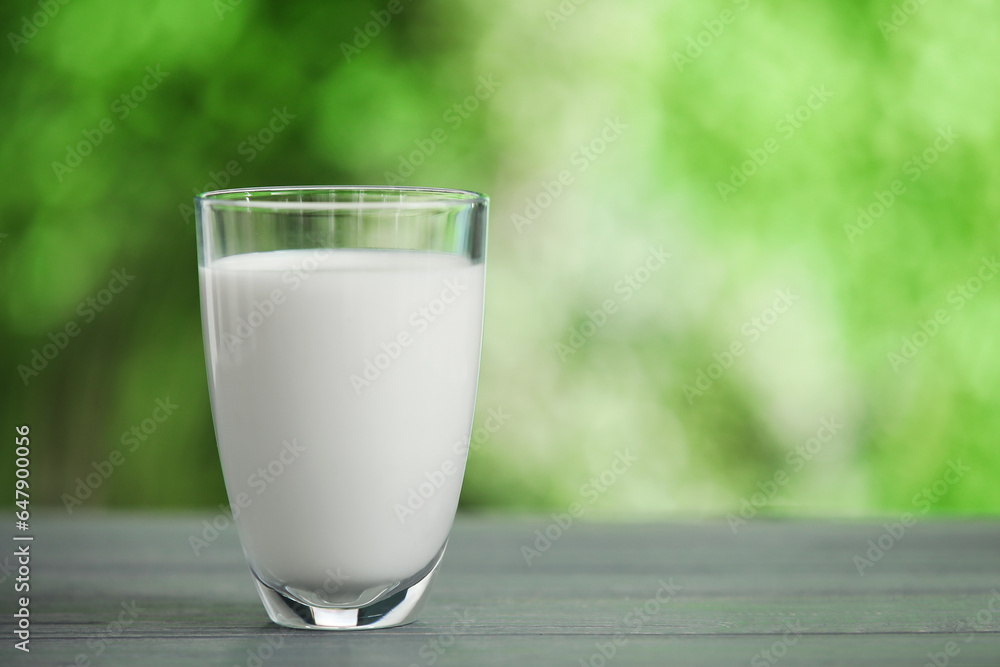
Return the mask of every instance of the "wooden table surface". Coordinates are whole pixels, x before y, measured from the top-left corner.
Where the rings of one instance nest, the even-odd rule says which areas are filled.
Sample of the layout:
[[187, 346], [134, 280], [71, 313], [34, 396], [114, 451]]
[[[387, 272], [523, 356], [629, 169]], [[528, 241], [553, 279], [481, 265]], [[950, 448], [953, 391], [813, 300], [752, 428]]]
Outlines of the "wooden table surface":
[[[889, 533], [882, 522], [752, 521], [734, 533], [724, 520], [615, 524], [575, 524], [563, 530], [546, 518], [460, 516], [428, 604], [419, 622], [397, 629], [347, 633], [284, 630], [270, 623], [252, 585], [234, 527], [226, 528], [196, 556], [188, 538], [202, 533], [207, 516], [128, 513], [33, 517], [31, 556], [31, 653], [13, 650], [13, 578], [3, 569], [4, 611], [0, 664], [157, 665], [417, 665], [593, 665], [845, 665], [916, 666], [1000, 666], [1000, 522], [993, 520], [924, 521]], [[555, 539], [546, 545], [535, 532], [547, 530]]]

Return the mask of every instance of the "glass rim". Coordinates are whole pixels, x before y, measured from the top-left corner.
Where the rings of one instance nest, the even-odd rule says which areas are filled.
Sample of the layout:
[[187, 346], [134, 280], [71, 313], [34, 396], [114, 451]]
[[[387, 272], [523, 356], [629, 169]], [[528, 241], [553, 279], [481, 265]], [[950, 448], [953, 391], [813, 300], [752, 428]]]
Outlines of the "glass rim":
[[[439, 209], [443, 207], [463, 207], [479, 204], [488, 204], [489, 197], [476, 191], [435, 187], [378, 185], [352, 186], [286, 186], [239, 188], [224, 189], [204, 192], [195, 196], [194, 201], [198, 206], [253, 208], [277, 210], [315, 210], [319, 211], [398, 209]], [[354, 192], [358, 193], [373, 192], [399, 194], [399, 201], [293, 201], [272, 199], [270, 195], [290, 194], [297, 192]], [[248, 195], [244, 198], [238, 198], [239, 195]], [[424, 195], [410, 197], [404, 195]]]

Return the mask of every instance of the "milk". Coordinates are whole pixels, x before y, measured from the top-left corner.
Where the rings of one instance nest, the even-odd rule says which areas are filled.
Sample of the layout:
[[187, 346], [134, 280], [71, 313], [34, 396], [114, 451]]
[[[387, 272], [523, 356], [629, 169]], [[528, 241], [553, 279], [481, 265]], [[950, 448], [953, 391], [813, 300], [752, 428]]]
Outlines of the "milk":
[[461, 256], [403, 251], [337, 249], [280, 251], [229, 256], [200, 269], [210, 390], [217, 437], [230, 502], [249, 564], [261, 581], [306, 603], [330, 606], [367, 604], [398, 583], [423, 575], [444, 547], [458, 503], [474, 408], [482, 328], [484, 267]]

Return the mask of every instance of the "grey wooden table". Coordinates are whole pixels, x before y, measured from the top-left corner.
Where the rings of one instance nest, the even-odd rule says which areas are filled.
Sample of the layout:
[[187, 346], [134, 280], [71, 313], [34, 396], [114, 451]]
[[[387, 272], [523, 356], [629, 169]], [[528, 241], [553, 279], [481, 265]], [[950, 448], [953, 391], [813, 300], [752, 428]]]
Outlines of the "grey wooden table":
[[[132, 514], [42, 516], [33, 520], [30, 655], [14, 650], [12, 577], [5, 570], [2, 664], [153, 665], [165, 664], [276, 665], [568, 665], [875, 665], [1000, 666], [1000, 521], [922, 521], [893, 536], [879, 523], [753, 520], [734, 534], [724, 521], [574, 525], [563, 531], [544, 518], [459, 517], [430, 601], [419, 622], [402, 628], [349, 634], [284, 630], [271, 624], [253, 590], [234, 527], [226, 528], [196, 556], [188, 537], [202, 534], [205, 516]], [[547, 546], [534, 531], [547, 529], [556, 539]]]

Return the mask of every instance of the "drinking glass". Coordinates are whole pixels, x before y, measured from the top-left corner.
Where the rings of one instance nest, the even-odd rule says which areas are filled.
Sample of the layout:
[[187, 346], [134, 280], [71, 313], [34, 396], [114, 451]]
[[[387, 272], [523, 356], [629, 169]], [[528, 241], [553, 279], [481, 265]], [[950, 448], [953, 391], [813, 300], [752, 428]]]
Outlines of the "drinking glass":
[[229, 501], [254, 583], [270, 618], [281, 626], [315, 629], [369, 629], [413, 622], [442, 558], [458, 504], [472, 424], [481, 349], [488, 199], [481, 194], [456, 190], [404, 187], [271, 187], [208, 192], [195, 198], [203, 328], [213, 419]]

